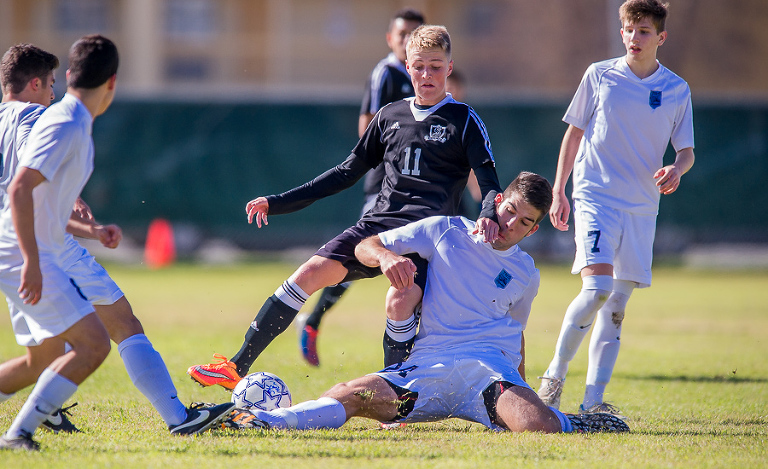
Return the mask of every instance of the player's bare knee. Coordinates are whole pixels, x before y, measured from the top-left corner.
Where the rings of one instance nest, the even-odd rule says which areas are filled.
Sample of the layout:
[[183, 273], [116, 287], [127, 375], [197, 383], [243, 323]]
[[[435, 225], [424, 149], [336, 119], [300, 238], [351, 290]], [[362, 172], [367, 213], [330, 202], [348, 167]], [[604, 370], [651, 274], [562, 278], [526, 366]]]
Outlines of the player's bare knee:
[[420, 287], [415, 285], [408, 290], [398, 290], [392, 287], [389, 288], [386, 299], [386, 314], [389, 319], [401, 321], [408, 319], [412, 316], [422, 299], [423, 294]]

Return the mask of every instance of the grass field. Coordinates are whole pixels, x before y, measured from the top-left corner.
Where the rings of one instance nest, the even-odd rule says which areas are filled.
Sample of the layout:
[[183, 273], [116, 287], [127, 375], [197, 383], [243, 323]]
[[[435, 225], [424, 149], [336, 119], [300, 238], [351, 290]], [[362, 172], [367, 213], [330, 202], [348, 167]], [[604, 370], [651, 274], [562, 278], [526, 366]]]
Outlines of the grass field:
[[[768, 459], [768, 271], [706, 272], [673, 267], [658, 267], [652, 288], [635, 292], [628, 307], [622, 340], [623, 347], [607, 397], [630, 417], [631, 435], [556, 435], [493, 433], [478, 425], [458, 420], [428, 424], [415, 424], [399, 430], [381, 431], [375, 422], [355, 418], [338, 431], [285, 431], [211, 432], [192, 438], [170, 436], [158, 415], [131, 384], [115, 348], [101, 368], [78, 389], [73, 419], [86, 433], [75, 435], [56, 435], [38, 431], [35, 438], [43, 444], [40, 454], [0, 453], [0, 467], [200, 467], [381, 468], [538, 467], [767, 467]], [[268, 263], [231, 267], [180, 266], [153, 272], [136, 267], [107, 266], [115, 279], [120, 284], [158, 351], [163, 355], [183, 401], [221, 402], [230, 398], [222, 388], [199, 388], [184, 374], [188, 365], [210, 361], [213, 352], [231, 355], [239, 348], [244, 331], [262, 302], [293, 269], [293, 264]], [[289, 383], [295, 402], [316, 397], [334, 383], [380, 369], [385, 279], [357, 282], [322, 326], [319, 345], [322, 367], [305, 366], [297, 351], [295, 331], [290, 330], [278, 338], [252, 368], [276, 373]], [[528, 381], [536, 389], [539, 375], [550, 361], [565, 307], [581, 287], [578, 278], [567, 274], [567, 266], [542, 266], [542, 285], [526, 332]], [[584, 343], [571, 367], [561, 409], [574, 412], [582, 397], [587, 350]], [[0, 361], [21, 354], [7, 319], [0, 322]], [[0, 428], [6, 429], [30, 390], [26, 390], [0, 406]]]

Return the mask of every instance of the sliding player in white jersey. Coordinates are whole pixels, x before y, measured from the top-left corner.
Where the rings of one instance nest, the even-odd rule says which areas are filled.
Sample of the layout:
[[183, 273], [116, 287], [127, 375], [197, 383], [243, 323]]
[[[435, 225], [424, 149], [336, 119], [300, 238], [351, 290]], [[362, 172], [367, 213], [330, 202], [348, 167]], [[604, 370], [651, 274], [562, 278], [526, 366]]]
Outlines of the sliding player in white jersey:
[[[619, 412], [617, 408], [604, 402], [604, 393], [616, 363], [625, 308], [633, 289], [651, 285], [652, 252], [660, 194], [671, 194], [678, 188], [681, 178], [694, 164], [694, 142], [690, 91], [686, 82], [659, 63], [656, 58], [657, 49], [668, 38], [665, 30], [666, 6], [657, 0], [629, 0], [620, 7], [621, 33], [626, 50], [626, 56], [593, 64], [587, 70], [563, 120], [569, 124], [561, 147], [554, 187], [554, 200], [550, 215], [553, 226], [562, 231], [568, 230], [569, 203], [564, 189], [572, 171], [576, 252], [572, 273], [581, 273], [583, 288], [567, 309], [553, 359], [542, 378], [539, 396], [551, 406], [558, 407], [569, 364], [593, 322], [585, 394], [579, 412], [602, 411]], [[663, 156], [670, 141], [677, 153], [672, 165], [663, 166]]]
[[[479, 223], [483, 227], [487, 241], [495, 241], [499, 229], [494, 220], [493, 198], [500, 190], [489, 139], [484, 124], [469, 106], [455, 101], [445, 92], [446, 78], [453, 66], [450, 56], [450, 37], [444, 27], [424, 25], [413, 31], [408, 44], [408, 67], [416, 93], [416, 97], [388, 104], [378, 112], [347, 160], [308, 183], [282, 194], [254, 199], [245, 206], [250, 222], [255, 218], [258, 226], [266, 222], [266, 216], [296, 211], [323, 197], [329, 196], [351, 186], [369, 170], [384, 162], [386, 176], [374, 206], [358, 223], [329, 242], [295, 272], [267, 301], [251, 324], [240, 351], [229, 361], [189, 367], [188, 372], [193, 379], [204, 386], [216, 384], [232, 389], [272, 340], [286, 329], [310, 295], [321, 288], [346, 281], [379, 275], [381, 270], [361, 265], [354, 256], [354, 248], [364, 238], [432, 215], [455, 215], [471, 169], [475, 171], [485, 202]], [[385, 364], [400, 362], [407, 355], [416, 332], [417, 322], [414, 311], [421, 299], [425, 275], [417, 275], [417, 287], [406, 292], [389, 290], [387, 306], [387, 330], [385, 334]], [[426, 272], [425, 261], [414, 259], [421, 265], [420, 272]]]
[[518, 242], [537, 231], [539, 221], [545, 217], [552, 201], [552, 190], [545, 178], [532, 173], [521, 173], [495, 201], [500, 237], [488, 244], [473, 222], [461, 217], [433, 216], [368, 238], [357, 245], [356, 254], [362, 264], [381, 268], [395, 289], [407, 289], [414, 285], [415, 264], [402, 254], [415, 253], [429, 261], [427, 286], [423, 296], [421, 326], [411, 354], [406, 361], [331, 388], [321, 398], [270, 412], [238, 410], [223, 425], [235, 428], [311, 429], [340, 427], [351, 417], [364, 417], [386, 422], [416, 423], [458, 418], [480, 423], [494, 430], [557, 432], [629, 431], [622, 419], [608, 414], [566, 415], [545, 405], [524, 380], [524, 331], [541, 278], [531, 257], [517, 246]]

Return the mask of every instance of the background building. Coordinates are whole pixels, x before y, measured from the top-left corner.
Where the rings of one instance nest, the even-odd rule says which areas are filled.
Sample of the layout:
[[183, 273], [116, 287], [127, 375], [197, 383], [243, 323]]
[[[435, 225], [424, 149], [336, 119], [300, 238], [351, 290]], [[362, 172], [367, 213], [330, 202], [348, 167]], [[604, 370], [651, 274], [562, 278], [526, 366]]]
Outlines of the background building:
[[[121, 54], [118, 96], [113, 108], [96, 122], [97, 169], [84, 194], [98, 216], [118, 222], [139, 240], [151, 219], [164, 216], [187, 230], [190, 247], [209, 237], [227, 238], [246, 248], [271, 248], [318, 244], [357, 220], [362, 191], [354, 189], [318, 203], [296, 215], [276, 217], [265, 231], [246, 225], [243, 204], [255, 196], [282, 191], [303, 182], [345, 158], [356, 141], [357, 114], [365, 79], [376, 62], [388, 52], [383, 36], [391, 13], [406, 5], [422, 9], [430, 23], [446, 24], [454, 40], [454, 61], [468, 79], [467, 98], [489, 127], [502, 183], [522, 169], [538, 171], [552, 179], [564, 126], [560, 119], [586, 67], [595, 61], [623, 54], [617, 11], [622, 0], [415, 0], [410, 2], [378, 0], [0, 0], [0, 47], [4, 50], [16, 42], [31, 42], [59, 55], [64, 63], [57, 75], [57, 96], [63, 93], [68, 45], [84, 34], [100, 32], [117, 41]], [[660, 61], [687, 80], [693, 92], [698, 161], [676, 195], [662, 198], [657, 248], [670, 252], [681, 251], [691, 244], [725, 242], [768, 242], [768, 29], [768, 0], [670, 0], [669, 39], [659, 50]], [[534, 248], [571, 251], [568, 236], [543, 231]]]

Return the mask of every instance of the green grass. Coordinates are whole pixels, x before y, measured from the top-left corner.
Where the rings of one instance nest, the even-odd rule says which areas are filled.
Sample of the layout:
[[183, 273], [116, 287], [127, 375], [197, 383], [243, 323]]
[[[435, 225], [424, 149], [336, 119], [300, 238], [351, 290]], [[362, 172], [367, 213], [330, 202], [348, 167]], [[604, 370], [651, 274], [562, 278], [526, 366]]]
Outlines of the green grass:
[[[169, 436], [161, 419], [129, 381], [115, 348], [103, 366], [78, 389], [73, 418], [86, 433], [78, 435], [35, 434], [43, 448], [39, 454], [0, 453], [0, 467], [258, 467], [267, 466], [327, 468], [394, 467], [424, 468], [489, 467], [766, 467], [768, 461], [768, 271], [752, 271], [717, 273], [662, 267], [656, 269], [653, 288], [635, 291], [628, 307], [622, 340], [623, 347], [607, 397], [630, 417], [631, 435], [556, 435], [493, 433], [476, 424], [456, 420], [427, 424], [415, 424], [399, 430], [379, 431], [376, 422], [356, 418], [336, 431], [229, 432], [215, 431], [191, 438]], [[230, 395], [220, 388], [199, 388], [184, 374], [188, 365], [210, 361], [213, 352], [231, 355], [240, 345], [244, 331], [263, 301], [293, 269], [293, 265], [267, 263], [232, 267], [179, 266], [157, 271], [111, 265], [107, 267], [126, 293], [154, 345], [164, 357], [183, 401], [227, 401]], [[278, 338], [252, 368], [276, 373], [289, 383], [295, 402], [316, 397], [333, 384], [380, 368], [385, 279], [358, 281], [324, 323], [319, 344], [322, 367], [312, 369], [299, 358], [293, 329]], [[567, 266], [542, 266], [542, 284], [526, 334], [529, 383], [537, 389], [537, 377], [550, 361], [565, 307], [581, 288], [578, 278], [567, 273]], [[584, 343], [572, 364], [562, 402], [563, 411], [575, 411], [582, 396], [588, 350]], [[14, 340], [8, 321], [0, 321], [0, 361], [23, 353]], [[30, 390], [26, 390], [0, 406], [0, 428], [7, 428]]]

